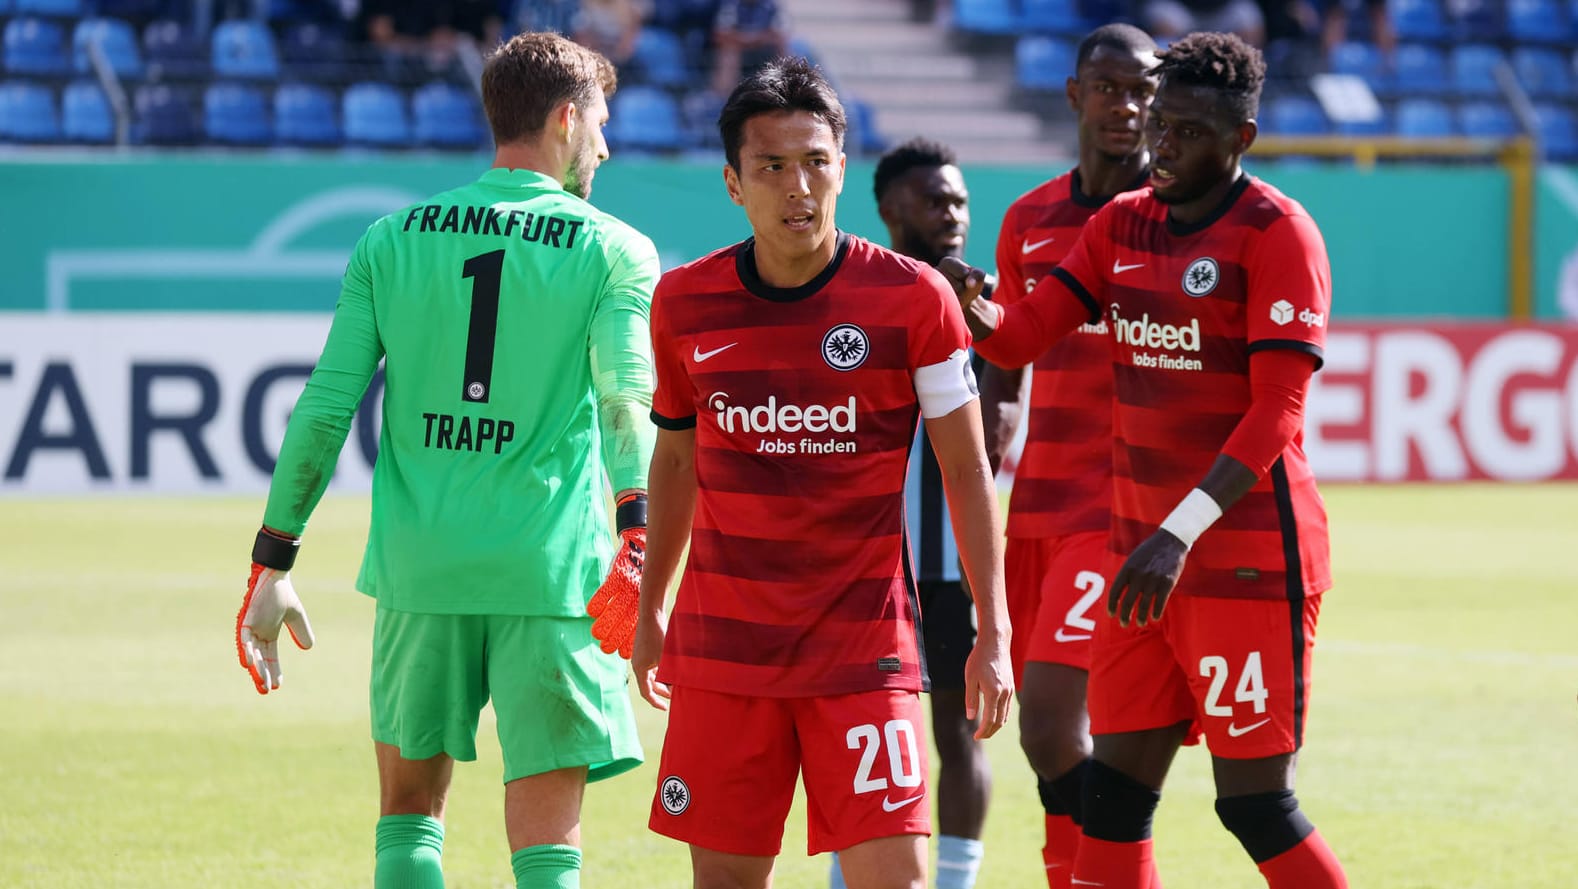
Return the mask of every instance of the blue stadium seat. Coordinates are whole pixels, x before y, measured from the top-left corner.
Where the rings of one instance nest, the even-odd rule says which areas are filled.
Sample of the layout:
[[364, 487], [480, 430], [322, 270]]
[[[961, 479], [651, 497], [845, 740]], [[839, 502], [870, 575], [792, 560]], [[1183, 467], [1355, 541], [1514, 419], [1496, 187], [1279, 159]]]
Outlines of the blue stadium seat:
[[305, 20], [286, 25], [278, 46], [285, 75], [316, 81], [339, 81], [346, 76], [347, 49], [345, 35], [339, 26]]
[[1456, 135], [1456, 129], [1446, 104], [1440, 101], [1432, 99], [1415, 98], [1401, 101], [1398, 105], [1396, 113], [1396, 128], [1398, 136], [1413, 137], [1446, 137]]
[[1090, 29], [1091, 25], [1081, 13], [1077, 0], [1023, 0], [1019, 25], [1020, 29], [1031, 32], [1070, 35], [1081, 35]]
[[60, 25], [50, 20], [31, 18], [15, 18], [6, 24], [3, 37], [5, 70], [10, 73], [50, 77], [67, 75], [70, 69], [70, 62], [64, 47], [64, 34]]
[[160, 19], [150, 22], [144, 29], [142, 37], [143, 52], [147, 75], [150, 80], [187, 80], [205, 78], [209, 70], [207, 41], [184, 23], [173, 19]]
[[1282, 135], [1296, 136], [1323, 135], [1330, 132], [1330, 127], [1319, 104], [1311, 98], [1300, 96], [1282, 96], [1269, 99], [1264, 115], [1267, 132]]
[[239, 83], [213, 83], [205, 90], [203, 99], [205, 132], [209, 141], [227, 145], [264, 145], [272, 139], [272, 129], [265, 97], [257, 87]]
[[211, 42], [211, 63], [216, 76], [249, 79], [271, 80], [278, 77], [279, 69], [278, 57], [271, 32], [259, 22], [246, 20], [233, 20], [220, 23], [213, 31]]
[[1439, 0], [1389, 0], [1388, 6], [1398, 41], [1442, 42], [1449, 37], [1449, 30]]
[[157, 18], [163, 14], [171, 14], [172, 0], [95, 0], [94, 5], [96, 14], [102, 17], [121, 19], [130, 22], [144, 23]]
[[1064, 40], [1046, 36], [1023, 36], [1017, 41], [1015, 49], [1015, 83], [1028, 90], [1062, 91], [1067, 78], [1073, 75], [1077, 55], [1074, 45]]
[[953, 0], [953, 23], [955, 28], [963, 31], [987, 34], [1013, 34], [1020, 28], [1020, 21], [1014, 0]]
[[846, 150], [851, 150], [858, 156], [878, 156], [888, 148], [888, 141], [881, 133], [877, 126], [875, 109], [868, 103], [859, 99], [851, 98], [844, 101], [848, 115], [849, 133], [846, 138]]
[[480, 122], [480, 111], [474, 92], [444, 82], [434, 82], [425, 85], [414, 92], [412, 99], [415, 141], [419, 144], [443, 148], [474, 149], [481, 147], [486, 137]]
[[1453, 91], [1460, 96], [1483, 97], [1493, 97], [1501, 94], [1495, 76], [1495, 69], [1507, 59], [1499, 48], [1486, 44], [1467, 44], [1453, 47], [1450, 52], [1449, 63]]
[[1437, 48], [1416, 44], [1404, 44], [1397, 48], [1394, 55], [1394, 72], [1391, 89], [1398, 95], [1425, 95], [1434, 96], [1446, 94], [1448, 81], [1448, 69], [1444, 55]]
[[1520, 129], [1510, 110], [1498, 103], [1481, 101], [1464, 103], [1457, 110], [1458, 127], [1464, 135], [1472, 137], [1501, 139], [1515, 136], [1519, 134]]
[[643, 151], [670, 151], [683, 149], [685, 142], [678, 105], [672, 96], [659, 88], [636, 85], [615, 93], [606, 135], [611, 147]]
[[400, 90], [384, 82], [359, 82], [347, 89], [342, 98], [342, 118], [345, 141], [352, 144], [391, 148], [405, 148], [411, 141], [411, 133], [405, 98]]
[[118, 19], [94, 18], [79, 21], [74, 30], [72, 38], [74, 67], [78, 73], [87, 74], [93, 71], [90, 55], [90, 47], [97, 45], [103, 53], [111, 69], [118, 77], [136, 79], [142, 77], [144, 66], [136, 35], [130, 25]]
[[136, 90], [133, 102], [135, 113], [133, 129], [133, 141], [139, 144], [156, 145], [188, 145], [198, 143], [201, 135], [190, 99], [185, 93], [165, 84], [144, 84]]
[[1505, 20], [1503, 0], [1451, 0], [1449, 7], [1452, 13], [1451, 28], [1453, 41], [1460, 43], [1478, 41], [1499, 40], [1504, 32]]
[[1506, 28], [1508, 36], [1519, 43], [1560, 44], [1568, 41], [1570, 24], [1566, 13], [1556, 0], [1507, 0], [1506, 15]]
[[32, 15], [69, 18], [82, 16], [88, 11], [86, 3], [82, 0], [13, 0], [14, 13], [18, 15]]
[[691, 71], [682, 39], [674, 32], [652, 27], [642, 28], [636, 40], [631, 61], [638, 82], [664, 87], [683, 88], [691, 81]]
[[275, 140], [281, 144], [320, 147], [338, 145], [342, 139], [336, 113], [336, 99], [330, 91], [320, 86], [305, 84], [284, 84], [276, 90], [274, 98]]
[[68, 141], [85, 143], [104, 144], [115, 140], [115, 118], [109, 102], [96, 81], [76, 81], [65, 87], [62, 96], [62, 133]]
[[1359, 77], [1378, 95], [1388, 93], [1392, 86], [1389, 66], [1378, 48], [1373, 44], [1354, 41], [1344, 41], [1333, 48], [1330, 58], [1330, 69], [1332, 73], [1345, 74]]
[[1524, 46], [1513, 50], [1511, 61], [1520, 83], [1529, 94], [1535, 98], [1568, 99], [1573, 93], [1572, 77], [1565, 58], [1555, 49]]
[[33, 143], [59, 141], [60, 137], [59, 122], [52, 91], [47, 87], [34, 83], [11, 81], [0, 84], [0, 142], [22, 142]]
[[717, 124], [717, 120], [725, 100], [710, 90], [696, 90], [681, 98], [681, 115], [688, 148], [721, 150], [723, 146]]
[[1541, 145], [1548, 158], [1560, 161], [1570, 161], [1578, 157], [1578, 125], [1571, 111], [1564, 107], [1547, 103], [1538, 103], [1535, 108], [1535, 113]]

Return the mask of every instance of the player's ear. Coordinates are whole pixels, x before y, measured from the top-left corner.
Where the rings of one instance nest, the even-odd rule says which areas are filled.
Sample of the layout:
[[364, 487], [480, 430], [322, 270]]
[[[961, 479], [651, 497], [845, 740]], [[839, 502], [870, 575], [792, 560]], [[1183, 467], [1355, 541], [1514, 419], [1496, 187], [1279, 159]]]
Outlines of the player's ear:
[[847, 155], [841, 151], [838, 157], [838, 176], [835, 194], [841, 194], [843, 189], [847, 164]]
[[1080, 109], [1080, 105], [1077, 79], [1073, 77], [1067, 77], [1065, 84], [1065, 94], [1070, 110], [1077, 116]]
[[1255, 119], [1251, 118], [1238, 125], [1235, 133], [1239, 154], [1247, 153], [1255, 141], [1258, 135], [1258, 124]]
[[574, 101], [567, 101], [554, 109], [550, 114], [550, 125], [567, 141], [571, 138], [581, 115], [581, 110]]
[[723, 177], [728, 195], [733, 203], [743, 206], [743, 197], [738, 174], [732, 164], [726, 163], [723, 167]]

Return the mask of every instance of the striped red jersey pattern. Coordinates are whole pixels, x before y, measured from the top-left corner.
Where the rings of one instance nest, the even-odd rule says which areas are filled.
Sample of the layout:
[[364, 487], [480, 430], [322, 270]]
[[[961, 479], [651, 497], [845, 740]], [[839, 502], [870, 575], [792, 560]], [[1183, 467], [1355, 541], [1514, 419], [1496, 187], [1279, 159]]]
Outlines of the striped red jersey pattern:
[[[1026, 442], [1014, 476], [1006, 535], [1018, 538], [1059, 537], [1084, 532], [1108, 530], [1110, 522], [1112, 449], [1111, 439], [1112, 373], [1107, 324], [1089, 324], [1050, 347], [1033, 364]], [[998, 285], [991, 299], [1007, 305], [1021, 299], [1071, 251], [1085, 223], [1108, 199], [1085, 196], [1077, 168], [1043, 184], [1016, 199], [1005, 215], [997, 244]]]
[[[1111, 546], [1121, 556], [1132, 552], [1205, 475], [1250, 404], [1249, 355], [1262, 349], [1296, 349], [1321, 357], [1331, 305], [1330, 271], [1324, 243], [1314, 221], [1299, 204], [1260, 180], [1244, 175], [1214, 215], [1187, 227], [1169, 222], [1167, 208], [1147, 189], [1118, 196], [1088, 223], [1078, 244], [1053, 274], [1110, 327], [1116, 398], [1114, 417], [1114, 516]], [[1250, 492], [1234, 505], [1195, 543], [1175, 594], [1235, 598], [1301, 598], [1330, 588], [1327, 517], [1303, 448], [1301, 430]]]
[[917, 606], [905, 537], [903, 490], [907, 458], [920, 413], [913, 374], [969, 347], [969, 336], [950, 287], [937, 271], [859, 238], [841, 233], [834, 260], [817, 278], [792, 291], [770, 287], [756, 276], [752, 240], [722, 250], [664, 274], [655, 292], [651, 322], [657, 382], [652, 419], [665, 429], [695, 428], [697, 496], [689, 556], [670, 619], [659, 678], [666, 682], [730, 693], [791, 697], [841, 694], [885, 688], [924, 690], [928, 682], [917, 634]]

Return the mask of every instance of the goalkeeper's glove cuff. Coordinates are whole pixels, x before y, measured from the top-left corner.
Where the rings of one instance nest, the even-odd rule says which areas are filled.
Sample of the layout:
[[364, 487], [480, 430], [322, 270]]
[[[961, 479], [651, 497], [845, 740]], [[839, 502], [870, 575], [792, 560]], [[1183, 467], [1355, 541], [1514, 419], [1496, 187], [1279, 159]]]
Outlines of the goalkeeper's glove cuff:
[[265, 527], [260, 529], [254, 544], [251, 558], [254, 563], [282, 572], [289, 572], [293, 566], [300, 543], [300, 538], [292, 538], [272, 531]]
[[616, 529], [621, 535], [627, 530], [634, 528], [645, 528], [647, 524], [647, 495], [643, 493], [632, 493], [619, 500], [616, 506], [616, 513], [615, 517]]

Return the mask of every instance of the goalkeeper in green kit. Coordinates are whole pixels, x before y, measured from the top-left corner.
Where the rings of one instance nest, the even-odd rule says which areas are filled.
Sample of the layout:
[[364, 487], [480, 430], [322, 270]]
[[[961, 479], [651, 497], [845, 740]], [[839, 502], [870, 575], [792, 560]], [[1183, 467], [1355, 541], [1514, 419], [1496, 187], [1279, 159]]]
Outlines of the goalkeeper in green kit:
[[[616, 73], [605, 57], [553, 34], [513, 37], [489, 58], [482, 76], [483, 103], [498, 147], [493, 166], [476, 181], [379, 219], [351, 254], [325, 347], [290, 420], [273, 478], [236, 631], [237, 654], [261, 694], [281, 688], [277, 641], [283, 624], [299, 647], [311, 648], [313, 633], [288, 575], [307, 519], [326, 487], [355, 410], [382, 358], [387, 371], [380, 448], [373, 475], [371, 528], [357, 587], [376, 599], [369, 705], [380, 785], [375, 886], [379, 889], [441, 888], [444, 807], [454, 760], [473, 761], [480, 709], [492, 698], [503, 755], [506, 829], [518, 887], [579, 887], [580, 807], [585, 784], [635, 768], [642, 759], [627, 695], [625, 661], [610, 653], [629, 643], [644, 545], [646, 473], [655, 433], [648, 416], [653, 385], [647, 316], [660, 265], [652, 241], [586, 202], [595, 168], [608, 155], [602, 132]], [[615, 492], [619, 550], [613, 552], [607, 489]], [[589, 611], [603, 617], [595, 640]]]

